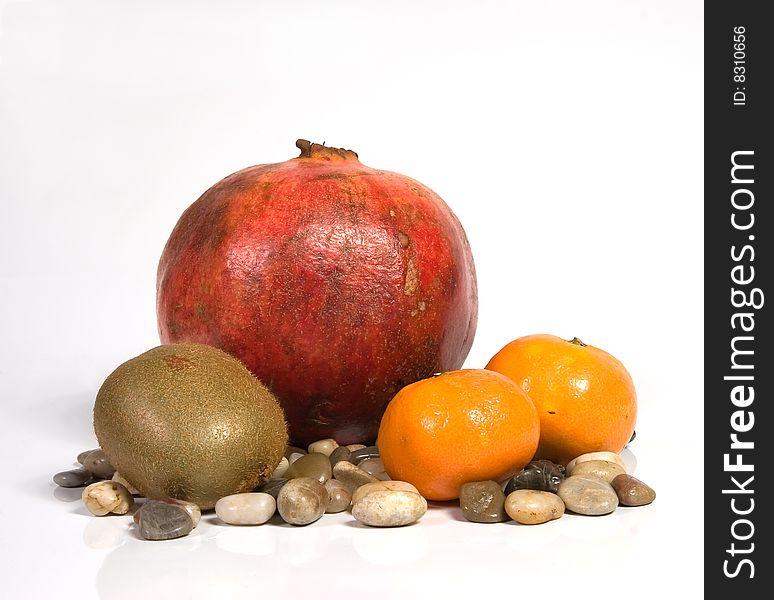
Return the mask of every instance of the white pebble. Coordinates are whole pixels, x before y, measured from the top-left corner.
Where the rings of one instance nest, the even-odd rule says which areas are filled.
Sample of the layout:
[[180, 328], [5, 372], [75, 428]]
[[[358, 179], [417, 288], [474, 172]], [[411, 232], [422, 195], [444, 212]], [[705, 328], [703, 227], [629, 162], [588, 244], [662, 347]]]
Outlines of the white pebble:
[[565, 504], [558, 495], [545, 491], [526, 489], [512, 491], [506, 498], [504, 508], [509, 517], [519, 523], [528, 525], [544, 523], [561, 517], [565, 511]]
[[290, 466], [290, 462], [287, 457], [283, 456], [277, 466], [272, 473], [271, 479], [278, 479], [282, 478]]
[[262, 492], [234, 494], [220, 498], [215, 505], [215, 513], [220, 520], [230, 525], [259, 525], [265, 523], [274, 515], [276, 508], [276, 501], [272, 495]]
[[626, 471], [626, 465], [622, 458], [617, 453], [606, 451], [597, 451], [580, 455], [572, 460], [567, 464], [565, 469], [566, 473], [570, 473], [576, 465], [583, 462], [593, 460], [605, 460], [617, 463]]
[[618, 463], [606, 460], [589, 460], [575, 464], [571, 470], [566, 471], [567, 476], [578, 475], [591, 475], [599, 477], [610, 483], [617, 475], [626, 473], [626, 470]]
[[134, 503], [134, 499], [126, 487], [119, 483], [111, 480], [103, 480], [92, 484], [86, 487], [82, 493], [82, 499], [86, 508], [95, 516], [103, 516], [110, 513], [122, 515], [127, 513]]
[[381, 491], [385, 490], [390, 491], [406, 491], [418, 494], [420, 493], [413, 484], [403, 481], [393, 480], [387, 481], [379, 481], [365, 484], [356, 489], [352, 497], [353, 504], [357, 502], [363, 497], [368, 494], [377, 491]]
[[339, 445], [336, 440], [331, 438], [327, 438], [311, 443], [308, 447], [308, 452], [311, 453], [315, 452], [324, 454], [325, 456], [329, 456]]
[[427, 512], [427, 501], [419, 494], [409, 491], [383, 489], [370, 492], [359, 498], [358, 502], [352, 505], [352, 516], [365, 525], [377, 527], [392, 527], [408, 525], [420, 519]]

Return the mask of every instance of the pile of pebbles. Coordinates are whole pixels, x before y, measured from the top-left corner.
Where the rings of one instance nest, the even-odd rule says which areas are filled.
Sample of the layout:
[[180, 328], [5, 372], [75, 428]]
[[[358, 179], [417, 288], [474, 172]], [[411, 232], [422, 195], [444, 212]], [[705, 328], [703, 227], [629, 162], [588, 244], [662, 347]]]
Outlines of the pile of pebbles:
[[466, 519], [473, 522], [485, 523], [502, 522], [510, 520], [529, 525], [545, 523], [560, 518], [568, 511], [575, 514], [596, 516], [609, 514], [615, 511], [619, 505], [632, 507], [650, 504], [656, 497], [655, 491], [645, 483], [627, 473], [625, 464], [619, 455], [611, 452], [592, 452], [577, 457], [564, 466], [545, 460], [534, 460], [503, 485], [494, 481], [484, 481], [465, 483], [460, 490], [460, 506]]
[[[386, 474], [377, 447], [360, 444], [340, 446], [332, 438], [311, 443], [307, 450], [289, 445], [270, 479], [250, 492], [230, 495], [219, 499], [213, 509], [219, 520], [230, 525], [260, 525], [267, 522], [276, 514], [286, 523], [301, 526], [313, 523], [325, 514], [338, 513], [349, 510], [354, 518], [365, 525], [376, 527], [397, 527], [417, 522], [427, 511], [427, 501], [411, 483], [391, 480]], [[140, 494], [111, 465], [101, 448], [81, 452], [77, 459], [81, 467], [55, 474], [52, 480], [61, 487], [83, 487], [82, 499], [88, 511], [95, 516], [132, 514], [139, 535], [146, 540], [165, 540], [185, 536], [193, 530], [201, 519], [201, 511], [197, 505], [177, 499], [147, 499], [140, 503], [134, 501]]]
[[[298, 526], [310, 525], [327, 514], [349, 511], [357, 521], [372, 527], [396, 527], [418, 522], [427, 511], [427, 501], [411, 483], [393, 480], [386, 474], [377, 447], [359, 444], [340, 446], [332, 438], [311, 443], [307, 450], [289, 445], [270, 479], [250, 492], [230, 495], [219, 499], [213, 509], [217, 517], [224, 524], [247, 526], [264, 524], [277, 514], [284, 522]], [[625, 463], [616, 453], [596, 452], [579, 456], [565, 467], [545, 460], [533, 461], [506, 482], [484, 481], [466, 483], [460, 490], [460, 507], [467, 520], [480, 523], [503, 522], [511, 519], [523, 524], [544, 523], [561, 517], [567, 511], [583, 515], [607, 515], [620, 506], [641, 506], [655, 500], [655, 491], [627, 473]], [[201, 520], [201, 510], [196, 504], [171, 498], [134, 501], [141, 494], [111, 466], [101, 448], [81, 452], [77, 458], [82, 467], [58, 473], [52, 478], [58, 486], [83, 489], [82, 499], [88, 511], [95, 516], [132, 514], [139, 536], [148, 540], [168, 540], [188, 535]]]

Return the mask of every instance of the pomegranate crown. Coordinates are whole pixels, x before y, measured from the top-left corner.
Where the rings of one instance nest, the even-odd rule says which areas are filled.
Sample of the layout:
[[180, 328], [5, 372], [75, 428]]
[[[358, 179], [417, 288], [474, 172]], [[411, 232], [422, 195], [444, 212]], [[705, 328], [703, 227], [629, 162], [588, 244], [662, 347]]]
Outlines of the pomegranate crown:
[[304, 139], [297, 139], [296, 146], [301, 152], [298, 158], [311, 158], [325, 160], [347, 160], [358, 159], [357, 153], [348, 149], [328, 147], [323, 144], [313, 143]]

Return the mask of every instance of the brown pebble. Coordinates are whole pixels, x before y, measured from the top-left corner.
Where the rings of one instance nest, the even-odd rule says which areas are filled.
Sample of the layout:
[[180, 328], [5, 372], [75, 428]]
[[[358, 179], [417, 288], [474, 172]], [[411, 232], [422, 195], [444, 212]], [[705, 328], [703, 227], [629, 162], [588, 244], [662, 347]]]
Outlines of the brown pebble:
[[487, 481], [469, 482], [461, 486], [459, 495], [460, 507], [465, 518], [469, 521], [481, 523], [494, 523], [508, 520], [504, 505], [506, 498], [500, 485], [496, 481], [488, 480]]
[[104, 479], [109, 479], [113, 476], [115, 469], [110, 463], [104, 451], [100, 449], [95, 449], [84, 457], [83, 467], [90, 472], [93, 476]]
[[655, 500], [656, 494], [654, 490], [646, 484], [633, 476], [626, 474], [620, 474], [613, 479], [611, 483], [619, 499], [620, 504], [626, 506], [640, 506], [649, 504]]
[[329, 499], [328, 489], [318, 479], [311, 477], [300, 477], [289, 480], [280, 490], [276, 501], [277, 510], [284, 521], [290, 524], [303, 526], [317, 521], [325, 512]]
[[352, 499], [352, 495], [348, 488], [341, 482], [335, 479], [330, 479], [324, 484], [329, 496], [326, 509], [326, 513], [336, 513], [341, 512], [349, 508]]
[[333, 468], [333, 474], [334, 478], [340, 481], [353, 493], [358, 488], [367, 483], [376, 482], [380, 480], [351, 463], [346, 461], [339, 461]]
[[288, 479], [293, 479], [303, 477], [312, 477], [319, 480], [323, 484], [332, 477], [332, 468], [328, 456], [322, 453], [316, 452], [311, 452], [300, 457], [292, 463], [282, 477]]
[[341, 461], [349, 461], [351, 455], [351, 451], [348, 447], [344, 446], [340, 446], [333, 451], [329, 456], [329, 458], [332, 468], [337, 463]]

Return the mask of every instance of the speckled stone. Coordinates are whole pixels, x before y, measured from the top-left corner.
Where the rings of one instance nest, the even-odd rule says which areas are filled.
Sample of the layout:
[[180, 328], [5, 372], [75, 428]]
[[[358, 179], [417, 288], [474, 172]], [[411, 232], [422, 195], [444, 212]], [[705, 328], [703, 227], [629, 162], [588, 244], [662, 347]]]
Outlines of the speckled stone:
[[598, 477], [586, 475], [575, 475], [567, 478], [560, 484], [557, 493], [565, 504], [567, 510], [584, 515], [601, 515], [613, 512], [617, 507], [619, 502], [616, 492], [608, 482]]
[[312, 477], [319, 480], [323, 484], [332, 477], [332, 469], [329, 457], [321, 453], [313, 452], [302, 456], [292, 463], [284, 474], [284, 478], [291, 479], [302, 477]]
[[419, 494], [408, 491], [383, 489], [369, 492], [361, 497], [352, 505], [352, 516], [363, 524], [375, 527], [395, 527], [409, 525], [419, 520], [427, 511], [427, 500]]
[[379, 479], [361, 469], [352, 463], [345, 461], [339, 461], [333, 468], [333, 474], [334, 478], [342, 482], [352, 493], [363, 484], [379, 481]]
[[331, 438], [327, 438], [325, 439], [319, 440], [310, 444], [307, 449], [309, 453], [315, 452], [325, 454], [323, 455], [328, 456], [339, 446], [335, 439]]
[[84, 459], [83, 467], [96, 477], [104, 479], [109, 479], [113, 476], [115, 469], [109, 462], [108, 458], [100, 448], [89, 453]]
[[70, 488], [83, 487], [92, 481], [92, 474], [85, 469], [77, 468], [57, 473], [53, 477], [54, 483], [61, 487]]
[[568, 472], [568, 475], [590, 475], [595, 476], [610, 482], [618, 475], [626, 473], [625, 469], [615, 462], [604, 460], [590, 460], [582, 462], [576, 464], [571, 471]]
[[289, 524], [298, 525], [307, 525], [316, 521], [325, 513], [329, 497], [327, 489], [318, 479], [309, 477], [302, 477], [289, 480], [281, 489], [277, 498], [277, 509], [282, 519]]
[[496, 481], [489, 481], [469, 482], [462, 485], [460, 489], [459, 502], [464, 517], [469, 521], [481, 523], [490, 523], [501, 522], [509, 520], [504, 508], [505, 496], [501, 487]]
[[560, 465], [544, 459], [532, 461], [519, 472], [508, 480], [505, 486], [504, 492], [506, 496], [512, 492], [519, 489], [529, 489], [546, 491], [555, 493], [560, 483], [565, 477], [564, 467]]
[[597, 451], [595, 452], [585, 453], [571, 460], [566, 466], [566, 474], [569, 475], [569, 474], [577, 464], [588, 461], [595, 460], [605, 460], [617, 463], [619, 465], [626, 471], [626, 465], [620, 455], [609, 451]]
[[259, 525], [265, 523], [274, 515], [276, 508], [276, 501], [274, 497], [266, 493], [241, 493], [229, 495], [221, 498], [216, 502], [214, 509], [219, 519], [225, 523], [232, 525]]
[[[199, 524], [201, 517], [201, 509], [197, 504], [182, 500], [171, 498], [155, 499], [154, 502], [163, 502], [184, 508], [188, 513], [192, 520], [194, 529]], [[134, 513], [133, 518], [134, 522], [139, 525], [140, 519], [140, 514], [143, 508], [149, 501], [145, 501]]]
[[172, 498], [164, 499], [162, 501], [183, 507], [189, 514], [193, 522], [194, 529], [199, 524], [201, 517], [201, 510], [199, 506], [193, 502]]
[[519, 523], [527, 525], [540, 524], [559, 518], [565, 513], [565, 505], [561, 498], [556, 494], [547, 491], [528, 489], [521, 489], [511, 492], [505, 499], [505, 511], [510, 518]]
[[283, 486], [287, 483], [288, 479], [284, 478], [276, 478], [258, 486], [253, 490], [256, 492], [262, 492], [270, 494], [276, 500], [278, 496], [279, 492]]
[[331, 452], [329, 458], [332, 468], [337, 462], [344, 461], [350, 461], [351, 451], [348, 447], [344, 446], [340, 446]]
[[352, 496], [348, 488], [341, 482], [335, 479], [331, 479], [325, 482], [325, 487], [328, 492], [329, 498], [325, 513], [337, 513], [348, 509], [351, 503]]
[[620, 504], [626, 506], [641, 506], [649, 504], [655, 500], [656, 496], [656, 492], [649, 486], [640, 480], [628, 474], [619, 474], [612, 480], [611, 484], [619, 499]]
[[366, 459], [373, 458], [379, 458], [380, 456], [378, 448], [375, 446], [367, 446], [351, 452], [350, 461], [351, 462], [356, 465], [360, 462]]
[[143, 506], [139, 518], [139, 532], [142, 538], [149, 540], [165, 540], [178, 538], [189, 534], [193, 528], [193, 522], [187, 510], [182, 506], [162, 501], [148, 500]]

